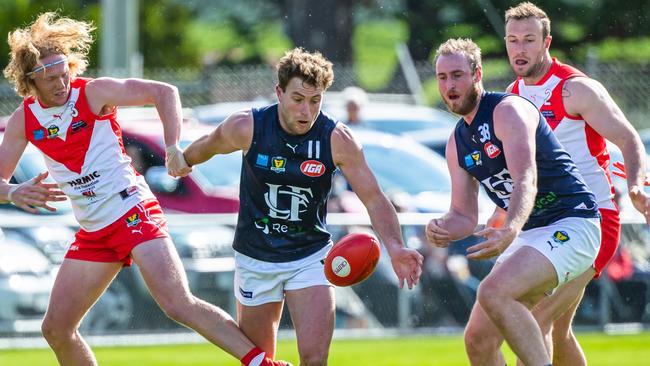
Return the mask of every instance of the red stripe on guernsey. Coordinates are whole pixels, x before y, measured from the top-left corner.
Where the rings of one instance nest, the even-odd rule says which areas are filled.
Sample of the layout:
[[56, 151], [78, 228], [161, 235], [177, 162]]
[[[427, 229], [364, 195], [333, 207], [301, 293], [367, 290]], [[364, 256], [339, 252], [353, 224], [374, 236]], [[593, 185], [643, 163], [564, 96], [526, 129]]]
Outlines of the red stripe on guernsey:
[[614, 194], [615, 193], [615, 189], [612, 183], [611, 177], [609, 169], [610, 157], [609, 153], [606, 147], [606, 143], [605, 139], [588, 124], [585, 123], [585, 132], [587, 144], [589, 151], [592, 156], [596, 158], [598, 164], [605, 172], [611, 189], [611, 193]]
[[115, 111], [100, 117], [92, 112], [87, 101], [85, 93], [85, 85], [92, 79], [82, 78], [75, 78], [71, 83], [71, 89], [79, 89], [79, 95], [74, 107], [76, 112], [69, 127], [65, 133], [65, 140], [57, 137], [49, 138], [42, 136], [48, 136], [47, 126], [43, 127], [31, 110], [29, 106], [37, 100], [32, 95], [24, 100], [25, 122], [25, 130], [26, 138], [35, 146], [52, 159], [62, 164], [71, 171], [80, 174], [89, 148], [96, 120], [115, 120]]

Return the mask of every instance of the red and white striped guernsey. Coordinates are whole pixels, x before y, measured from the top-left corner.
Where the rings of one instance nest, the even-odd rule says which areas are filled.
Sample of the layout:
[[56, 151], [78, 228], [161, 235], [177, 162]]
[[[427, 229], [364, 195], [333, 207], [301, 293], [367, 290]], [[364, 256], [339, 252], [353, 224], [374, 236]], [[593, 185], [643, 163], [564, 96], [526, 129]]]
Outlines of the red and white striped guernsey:
[[605, 139], [592, 128], [579, 116], [570, 115], [565, 109], [562, 96], [563, 84], [569, 79], [574, 77], [585, 76], [585, 74], [573, 67], [561, 63], [554, 58], [550, 69], [544, 77], [534, 85], [525, 85], [523, 78], [518, 77], [513, 85], [512, 93], [520, 95], [531, 101], [541, 112], [561, 143], [572, 158], [591, 191], [595, 194], [599, 208], [615, 209], [615, 204], [613, 203], [614, 191], [608, 166], [610, 160]]
[[26, 138], [42, 152], [46, 165], [51, 176], [70, 199], [75, 216], [83, 229], [90, 232], [99, 230], [114, 222], [134, 206], [145, 199], [155, 198], [141, 175], [137, 174], [131, 165], [131, 160], [124, 149], [121, 130], [116, 118], [116, 108], [106, 115], [98, 116], [91, 111], [85, 95], [85, 86], [91, 80], [86, 78], [75, 78], [71, 83], [71, 91], [67, 102], [62, 106], [44, 108], [35, 97], [31, 96], [24, 99], [25, 128]]

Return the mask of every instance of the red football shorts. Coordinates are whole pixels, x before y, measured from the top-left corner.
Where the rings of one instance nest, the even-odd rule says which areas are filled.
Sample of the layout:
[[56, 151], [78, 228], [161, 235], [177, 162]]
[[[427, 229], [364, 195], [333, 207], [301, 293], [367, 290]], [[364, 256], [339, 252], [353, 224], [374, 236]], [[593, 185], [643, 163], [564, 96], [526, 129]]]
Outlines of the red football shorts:
[[598, 254], [594, 263], [594, 267], [596, 271], [594, 278], [598, 278], [601, 272], [613, 257], [619, 244], [621, 227], [620, 218], [618, 210], [604, 209], [599, 209], [602, 218], [601, 223], [601, 245]]
[[134, 247], [144, 242], [159, 238], [169, 237], [166, 219], [157, 200], [152, 199], [140, 202], [119, 219], [108, 226], [97, 231], [90, 232], [80, 229], [75, 236], [75, 240], [70, 246], [65, 258], [97, 262], [122, 262], [126, 267], [132, 264], [131, 252]]

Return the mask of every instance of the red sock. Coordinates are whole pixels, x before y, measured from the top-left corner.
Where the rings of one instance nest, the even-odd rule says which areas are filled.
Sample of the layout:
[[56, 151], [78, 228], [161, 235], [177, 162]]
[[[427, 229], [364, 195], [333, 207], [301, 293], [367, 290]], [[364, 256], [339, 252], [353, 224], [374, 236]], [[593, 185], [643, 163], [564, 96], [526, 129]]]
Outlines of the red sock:
[[253, 359], [264, 352], [264, 351], [257, 347], [255, 347], [250, 351], [243, 357], [240, 360], [243, 365], [248, 366]]

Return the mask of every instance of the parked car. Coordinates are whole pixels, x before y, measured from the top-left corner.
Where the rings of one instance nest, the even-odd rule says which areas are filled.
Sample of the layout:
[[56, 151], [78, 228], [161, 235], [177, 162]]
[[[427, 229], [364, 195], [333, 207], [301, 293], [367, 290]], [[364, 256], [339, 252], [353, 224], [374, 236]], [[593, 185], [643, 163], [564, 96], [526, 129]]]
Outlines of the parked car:
[[198, 106], [193, 108], [194, 117], [195, 117], [202, 123], [213, 125], [216, 125], [222, 122], [230, 115], [236, 112], [253, 108], [259, 108], [276, 102], [263, 98], [259, 98], [251, 101], [235, 102], [227, 102]]
[[[118, 110], [118, 116], [122, 129], [125, 148], [132, 160], [132, 164], [137, 171], [142, 174], [166, 211], [198, 213], [234, 213], [238, 211], [238, 188], [241, 163], [241, 152], [216, 156], [204, 163], [199, 165], [186, 177], [175, 179], [169, 176], [164, 166], [164, 146], [162, 122], [154, 108], [124, 108]], [[205, 125], [192, 118], [185, 118], [180, 146], [184, 148], [193, 141], [213, 130], [214, 126]]]
[[[234, 270], [234, 256], [232, 246], [234, 235], [234, 228], [222, 225], [212, 225], [208, 226], [195, 224], [189, 218], [178, 224], [170, 225], [170, 233], [186, 272], [190, 289], [195, 296], [221, 307], [234, 316], [235, 312], [235, 302], [233, 292]], [[82, 330], [88, 333], [104, 333], [117, 332], [128, 329], [135, 329], [143, 331], [176, 328], [182, 327], [165, 316], [151, 296], [135, 262], [132, 267], [123, 268], [97, 304], [91, 309], [81, 325]]]
[[[421, 132], [426, 132], [428, 138], [434, 134], [442, 139], [435, 140], [443, 142], [442, 154], [444, 155], [444, 145], [457, 120], [455, 116], [445, 111], [431, 107], [402, 103], [388, 103], [372, 101], [363, 107], [362, 114], [363, 119], [362, 127], [393, 134], [408, 134], [417, 139]], [[262, 98], [252, 101], [219, 103], [194, 107], [194, 116], [203, 123], [210, 124], [218, 124], [231, 114], [238, 111], [264, 106], [276, 102]], [[332, 92], [327, 92], [324, 99], [322, 110], [337, 119], [345, 121], [347, 117], [343, 98], [340, 93]], [[440, 153], [439, 148], [433, 149]]]
[[[445, 128], [451, 131], [457, 120], [452, 114], [442, 110], [425, 106], [399, 103], [386, 103], [370, 102], [361, 109], [362, 123], [363, 127], [393, 134], [401, 134], [409, 132], [413, 132], [435, 128]], [[342, 100], [330, 99], [326, 97], [323, 104], [323, 110], [341, 121], [345, 121], [347, 117], [345, 107]]]
[[[446, 159], [408, 137], [393, 135], [363, 128], [358, 128], [353, 131], [363, 146], [364, 155], [369, 166], [375, 175], [382, 190], [390, 197], [397, 197], [407, 211], [422, 212], [446, 212], [449, 208], [451, 197], [451, 184]], [[494, 206], [482, 192], [479, 196], [479, 209], [490, 213]]]
[[6, 237], [0, 229], [0, 334], [25, 333], [40, 333], [40, 326], [48, 304], [50, 291], [53, 286], [56, 268], [41, 252], [29, 244], [13, 238]]
[[404, 133], [404, 135], [412, 139], [443, 156], [447, 155], [445, 151], [447, 142], [450, 136], [453, 132], [454, 126], [441, 126], [434, 128], [430, 128], [423, 130], [412, 131]]
[[[28, 144], [24, 152], [17, 165], [10, 182], [14, 184], [22, 183], [30, 179], [47, 170], [47, 168], [39, 151], [33, 145]], [[56, 202], [50, 202], [50, 205], [56, 208], [57, 212], [53, 212], [40, 208], [39, 214], [72, 215], [72, 208], [69, 201], [58, 201]], [[0, 213], [4, 210], [9, 210], [26, 214], [30, 214], [25, 211], [9, 203], [0, 203]], [[4, 132], [0, 132], [0, 142], [4, 137]], [[48, 176], [45, 181], [54, 182], [52, 178]]]

